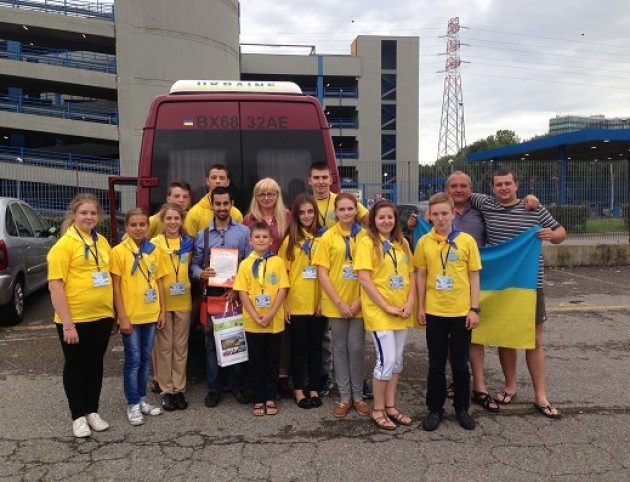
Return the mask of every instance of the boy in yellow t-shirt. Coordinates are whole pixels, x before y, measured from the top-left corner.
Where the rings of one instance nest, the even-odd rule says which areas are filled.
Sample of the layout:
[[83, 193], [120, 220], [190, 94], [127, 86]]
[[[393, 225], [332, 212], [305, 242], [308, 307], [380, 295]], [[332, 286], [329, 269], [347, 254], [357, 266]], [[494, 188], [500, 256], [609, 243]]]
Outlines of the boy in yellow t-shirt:
[[277, 414], [278, 410], [275, 400], [277, 395], [278, 366], [280, 353], [281, 334], [284, 329], [284, 315], [282, 308], [289, 285], [285, 264], [282, 259], [272, 253], [269, 249], [272, 243], [271, 229], [265, 222], [254, 224], [250, 230], [250, 241], [253, 251], [240, 265], [233, 289], [238, 292], [244, 308], [243, 315], [249, 353], [251, 386], [254, 405], [252, 413], [256, 416]]
[[473, 430], [477, 424], [468, 413], [470, 402], [470, 375], [468, 365], [468, 354], [471, 338], [471, 330], [477, 327], [479, 322], [479, 273], [481, 266], [479, 252], [475, 239], [452, 226], [455, 215], [453, 199], [447, 193], [437, 193], [429, 201], [429, 214], [434, 227], [431, 231], [420, 239], [414, 254], [414, 263], [417, 269], [418, 303], [418, 323], [426, 326], [426, 337], [429, 356], [429, 369], [426, 401], [429, 413], [423, 422], [424, 431], [434, 431], [439, 425], [443, 416], [443, 407], [446, 396], [446, 384], [445, 369], [447, 357], [450, 351], [455, 393], [454, 406], [460, 426], [468, 430]]

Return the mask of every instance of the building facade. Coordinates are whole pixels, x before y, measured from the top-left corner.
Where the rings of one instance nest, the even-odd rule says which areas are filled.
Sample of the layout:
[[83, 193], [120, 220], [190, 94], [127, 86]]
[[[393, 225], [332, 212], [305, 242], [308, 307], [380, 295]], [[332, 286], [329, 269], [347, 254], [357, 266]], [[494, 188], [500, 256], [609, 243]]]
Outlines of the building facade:
[[89, 188], [106, 201], [108, 175], [136, 176], [143, 128], [152, 98], [167, 91], [177, 79], [241, 79], [293, 80], [307, 93], [316, 96], [324, 107], [331, 127], [339, 166], [339, 174], [344, 188], [356, 190], [365, 200], [386, 197], [400, 201], [415, 200], [418, 160], [418, 37], [358, 36], [347, 56], [311, 55], [299, 56], [240, 54], [238, 0], [191, 0], [174, 15], [171, 2], [163, 0], [116, 0], [115, 5], [77, 1], [51, 2], [30, 1], [28, 9], [0, 5], [0, 186], [4, 195], [21, 197], [43, 210], [61, 211], [78, 190]]
[[554, 135], [577, 131], [587, 129], [630, 129], [630, 118], [607, 118], [603, 115], [580, 116], [570, 115], [565, 116], [557, 116], [549, 120], [549, 134]]

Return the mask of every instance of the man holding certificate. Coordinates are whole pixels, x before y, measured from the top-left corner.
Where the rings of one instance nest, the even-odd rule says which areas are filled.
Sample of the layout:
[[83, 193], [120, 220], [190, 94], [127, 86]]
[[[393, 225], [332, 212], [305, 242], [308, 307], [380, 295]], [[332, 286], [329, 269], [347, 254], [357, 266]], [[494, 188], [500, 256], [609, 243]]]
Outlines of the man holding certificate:
[[[193, 277], [201, 282], [205, 288], [205, 296], [210, 297], [226, 296], [226, 300], [237, 302], [238, 298], [231, 289], [239, 264], [250, 253], [249, 236], [249, 229], [231, 218], [230, 211], [233, 206], [233, 200], [227, 187], [219, 186], [210, 193], [210, 198], [214, 212], [214, 217], [208, 228], [199, 231], [195, 239], [192, 267]], [[220, 401], [221, 381], [212, 327], [207, 325], [205, 338], [208, 393], [205, 400], [206, 407], [216, 407]], [[238, 402], [244, 404], [249, 403], [249, 398], [242, 386], [242, 364], [228, 366], [231, 388]], [[212, 323], [208, 316], [207, 324]]]

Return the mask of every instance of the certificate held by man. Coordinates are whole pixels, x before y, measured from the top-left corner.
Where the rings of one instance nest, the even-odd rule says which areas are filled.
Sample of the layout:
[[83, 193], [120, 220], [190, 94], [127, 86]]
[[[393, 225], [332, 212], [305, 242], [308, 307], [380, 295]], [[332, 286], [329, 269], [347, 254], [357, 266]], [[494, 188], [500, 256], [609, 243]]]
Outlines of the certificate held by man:
[[224, 248], [212, 248], [210, 254], [209, 264], [216, 274], [213, 276], [208, 278], [208, 286], [230, 288], [232, 287], [237, 273], [238, 265], [238, 249]]

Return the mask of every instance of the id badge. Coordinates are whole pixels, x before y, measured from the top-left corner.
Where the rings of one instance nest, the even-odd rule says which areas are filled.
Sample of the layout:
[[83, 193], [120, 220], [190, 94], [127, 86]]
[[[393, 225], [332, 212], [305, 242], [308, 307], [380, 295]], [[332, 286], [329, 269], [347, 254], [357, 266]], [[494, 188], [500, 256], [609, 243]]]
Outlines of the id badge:
[[147, 303], [152, 303], [156, 301], [157, 301], [157, 292], [154, 288], [150, 288], [144, 291], [144, 302]]
[[396, 290], [400, 290], [403, 289], [403, 283], [404, 285], [403, 276], [401, 275], [393, 275], [389, 277], [390, 285], [390, 289]]
[[452, 290], [453, 288], [453, 278], [450, 276], [443, 275], [445, 276], [437, 276], [436, 287], [437, 290]]
[[184, 253], [179, 256], [179, 260], [181, 264], [186, 264], [188, 260], [188, 253]]
[[109, 279], [107, 275], [107, 272], [94, 272], [93, 271], [92, 276], [93, 287], [99, 287], [108, 286], [110, 283]]
[[358, 277], [357, 273], [353, 270], [353, 266], [351, 265], [345, 265], [342, 267], [342, 271], [343, 279], [346, 280], [356, 280], [359, 278]]
[[305, 279], [317, 279], [317, 270], [316, 266], [307, 266], [305, 267], [304, 268], [302, 278]]
[[185, 283], [181, 282], [174, 282], [176, 283], [171, 283], [169, 287], [169, 293], [171, 296], [184, 295], [185, 293]]
[[258, 308], [270, 308], [271, 306], [271, 298], [269, 294], [261, 294], [255, 296], [255, 307]]

